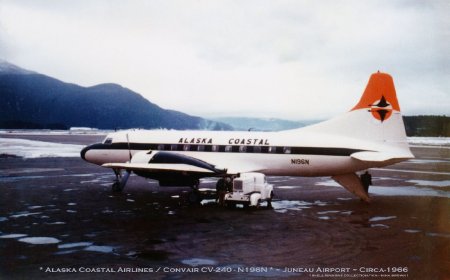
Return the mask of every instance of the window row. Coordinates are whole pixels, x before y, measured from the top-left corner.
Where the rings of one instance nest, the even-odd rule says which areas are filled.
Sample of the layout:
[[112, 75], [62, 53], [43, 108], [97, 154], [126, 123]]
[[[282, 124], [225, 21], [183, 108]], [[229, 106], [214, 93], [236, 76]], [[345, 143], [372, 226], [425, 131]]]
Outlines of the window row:
[[291, 154], [291, 147], [267, 146], [247, 146], [243, 145], [239, 146], [229, 145], [202, 145], [180, 144], [159, 144], [155, 149], [162, 151], [188, 151], [211, 152], [221, 152], [244, 153], [266, 153], [287, 154]]

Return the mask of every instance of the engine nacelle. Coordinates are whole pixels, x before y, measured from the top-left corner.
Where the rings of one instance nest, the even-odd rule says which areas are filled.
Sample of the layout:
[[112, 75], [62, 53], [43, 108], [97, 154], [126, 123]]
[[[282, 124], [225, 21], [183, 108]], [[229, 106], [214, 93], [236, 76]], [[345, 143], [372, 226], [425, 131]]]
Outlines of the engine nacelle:
[[159, 152], [148, 151], [136, 152], [131, 160], [131, 163], [147, 164], [151, 165], [154, 164], [160, 166], [165, 165], [169, 167], [166, 169], [158, 171], [158, 167], [153, 171], [142, 171], [136, 170], [133, 172], [140, 176], [157, 180], [159, 181], [160, 186], [192, 186], [197, 185], [202, 174], [176, 170], [170, 170], [171, 165], [178, 164], [183, 164], [202, 168], [211, 171], [215, 174], [218, 175], [226, 173], [226, 170], [218, 169], [215, 166], [201, 160], [184, 155], [179, 153], [173, 152], [157, 151]]

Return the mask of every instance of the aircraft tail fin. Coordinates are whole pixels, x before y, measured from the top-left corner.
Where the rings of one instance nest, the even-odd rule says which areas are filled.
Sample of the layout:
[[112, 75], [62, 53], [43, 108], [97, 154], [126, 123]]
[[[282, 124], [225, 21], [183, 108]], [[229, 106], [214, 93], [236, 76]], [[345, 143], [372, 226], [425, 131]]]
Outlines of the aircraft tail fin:
[[348, 112], [342, 115], [321, 123], [311, 126], [311, 130], [333, 135], [347, 136], [353, 139], [383, 145], [383, 151], [391, 155], [391, 159], [405, 159], [414, 157], [410, 151], [407, 142], [405, 128], [400, 109], [392, 77], [388, 74], [378, 72], [371, 75], [365, 90], [359, 102]]
[[390, 118], [393, 112], [400, 112], [400, 108], [397, 97], [392, 77], [388, 74], [384, 73], [377, 72], [377, 73], [372, 74], [367, 85], [365, 90], [359, 102], [351, 111], [362, 109], [369, 110], [374, 118], [382, 122]]

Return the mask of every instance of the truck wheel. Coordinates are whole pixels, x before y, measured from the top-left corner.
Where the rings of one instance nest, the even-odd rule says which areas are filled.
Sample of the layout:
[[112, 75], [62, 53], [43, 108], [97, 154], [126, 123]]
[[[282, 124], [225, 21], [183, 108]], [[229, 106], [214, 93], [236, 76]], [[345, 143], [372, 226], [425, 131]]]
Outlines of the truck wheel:
[[236, 205], [235, 203], [231, 202], [225, 202], [225, 206], [230, 209], [234, 209]]
[[271, 192], [269, 197], [267, 201], [267, 208], [269, 209], [273, 209], [272, 204], [272, 200], [274, 195], [273, 192]]
[[120, 187], [120, 182], [114, 182], [112, 185], [111, 189], [113, 190], [111, 191], [118, 193], [116, 192], [121, 192], [122, 190], [121, 185]]

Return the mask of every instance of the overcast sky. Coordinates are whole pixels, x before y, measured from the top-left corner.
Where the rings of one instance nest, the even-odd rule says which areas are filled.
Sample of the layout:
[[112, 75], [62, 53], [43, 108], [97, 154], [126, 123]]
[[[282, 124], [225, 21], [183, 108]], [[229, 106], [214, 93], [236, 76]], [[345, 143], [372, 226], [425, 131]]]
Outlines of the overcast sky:
[[370, 75], [378, 70], [389, 73], [393, 76], [403, 114], [450, 114], [450, 1], [360, 1], [281, 1], [244, 0], [232, 1], [207, 0], [153, 1], [80, 1], [66, 0], [40, 1], [0, 0], [0, 58], [27, 69], [33, 70], [65, 81], [85, 86], [113, 82], [137, 92], [162, 107], [204, 117], [227, 116], [271, 117], [297, 120], [326, 118], [347, 111], [357, 103]]

